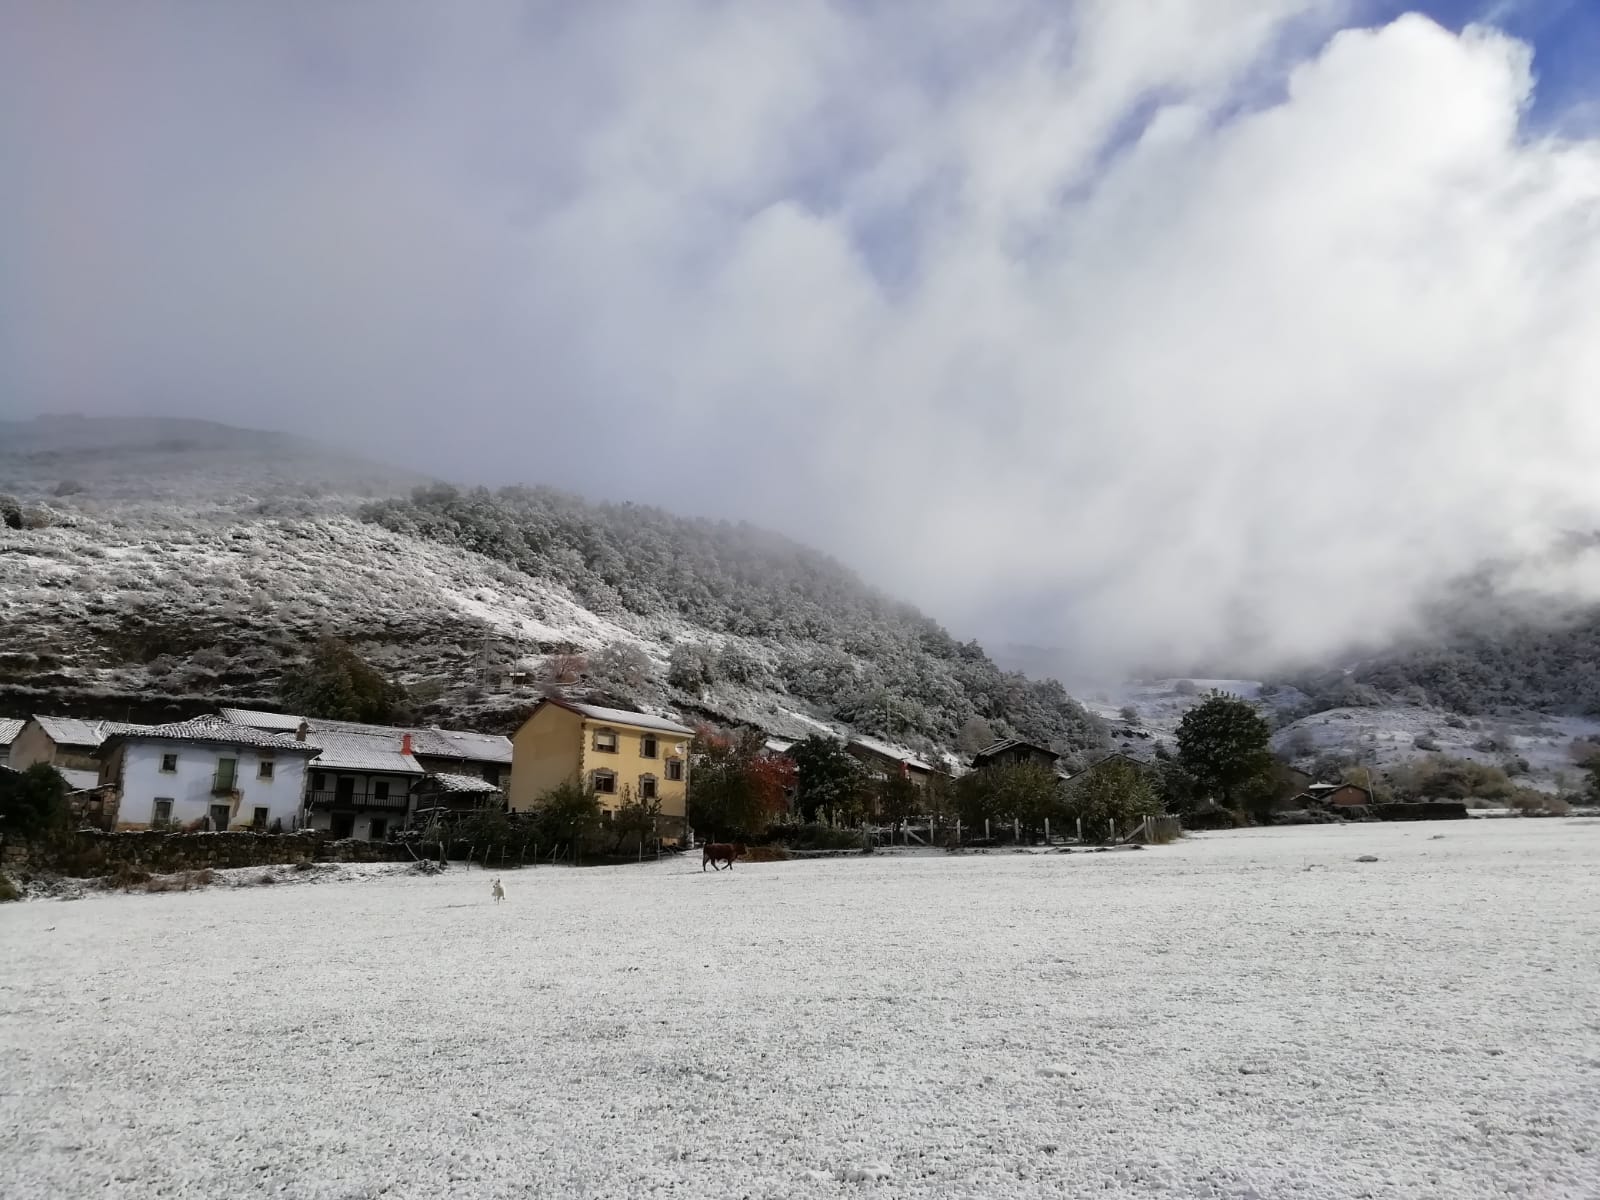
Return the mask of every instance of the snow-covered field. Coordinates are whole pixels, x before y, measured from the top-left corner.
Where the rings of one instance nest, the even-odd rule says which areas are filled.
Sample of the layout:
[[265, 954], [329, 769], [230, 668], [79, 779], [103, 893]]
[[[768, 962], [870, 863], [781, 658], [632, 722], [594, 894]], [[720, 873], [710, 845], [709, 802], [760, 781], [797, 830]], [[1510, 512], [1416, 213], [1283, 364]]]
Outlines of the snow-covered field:
[[1301, 828], [1208, 835], [1135, 854], [830, 859], [702, 874], [696, 864], [507, 873], [508, 902], [493, 906], [485, 873], [24, 903], [0, 909], [0, 1196], [734, 1196], [1597, 1197], [1600, 1185], [1600, 822], [1546, 820]]

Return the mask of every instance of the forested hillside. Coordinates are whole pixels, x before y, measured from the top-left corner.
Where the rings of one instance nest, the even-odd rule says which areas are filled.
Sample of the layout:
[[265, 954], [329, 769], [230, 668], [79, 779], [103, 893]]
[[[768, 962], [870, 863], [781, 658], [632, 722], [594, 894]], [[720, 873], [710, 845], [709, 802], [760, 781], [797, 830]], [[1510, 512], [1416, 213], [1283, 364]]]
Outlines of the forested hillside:
[[1034, 681], [999, 669], [976, 642], [960, 643], [930, 618], [869, 588], [840, 564], [810, 549], [749, 525], [686, 519], [644, 506], [596, 504], [544, 488], [461, 492], [447, 486], [416, 489], [409, 498], [373, 502], [361, 516], [397, 534], [463, 547], [569, 589], [588, 610], [627, 625], [669, 614], [710, 635], [704, 643], [679, 641], [673, 648], [667, 684], [691, 695], [724, 684], [796, 697], [826, 716], [867, 732], [954, 747], [965, 729], [986, 723], [994, 733], [1015, 733], [1069, 752], [1100, 745], [1105, 737], [1098, 723], [1054, 681]]

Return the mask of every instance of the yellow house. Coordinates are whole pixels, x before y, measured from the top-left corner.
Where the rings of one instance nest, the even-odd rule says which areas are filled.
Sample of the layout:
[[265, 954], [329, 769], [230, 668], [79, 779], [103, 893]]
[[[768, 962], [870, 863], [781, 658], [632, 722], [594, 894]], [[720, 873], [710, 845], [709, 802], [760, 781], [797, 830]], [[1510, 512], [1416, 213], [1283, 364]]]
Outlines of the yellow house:
[[548, 698], [540, 701], [512, 738], [513, 756], [507, 803], [513, 812], [534, 809], [542, 795], [573, 779], [594, 791], [601, 805], [603, 819], [620, 807], [627, 795], [660, 801], [660, 835], [665, 842], [681, 841], [685, 834], [689, 747], [694, 731], [682, 725], [647, 714]]

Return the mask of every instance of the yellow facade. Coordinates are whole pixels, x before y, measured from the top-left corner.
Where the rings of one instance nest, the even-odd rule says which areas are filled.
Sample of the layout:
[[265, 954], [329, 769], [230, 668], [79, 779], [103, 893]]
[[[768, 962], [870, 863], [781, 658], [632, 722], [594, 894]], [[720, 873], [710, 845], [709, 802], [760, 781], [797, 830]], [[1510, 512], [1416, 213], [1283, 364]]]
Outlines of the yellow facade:
[[551, 790], [572, 780], [595, 790], [603, 813], [617, 810], [629, 796], [646, 796], [652, 786], [660, 803], [662, 834], [668, 840], [678, 840], [684, 830], [687, 804], [688, 749], [692, 735], [685, 729], [668, 730], [629, 723], [625, 714], [609, 711], [603, 718], [556, 700], [543, 700], [513, 737], [513, 760], [507, 803], [512, 811], [529, 811]]

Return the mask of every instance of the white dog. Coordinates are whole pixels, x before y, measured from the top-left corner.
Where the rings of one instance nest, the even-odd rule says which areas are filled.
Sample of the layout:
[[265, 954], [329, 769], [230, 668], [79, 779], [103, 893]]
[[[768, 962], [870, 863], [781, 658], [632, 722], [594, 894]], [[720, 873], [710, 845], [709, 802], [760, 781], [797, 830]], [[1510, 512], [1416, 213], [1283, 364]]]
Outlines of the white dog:
[[495, 878], [492, 882], [492, 897], [497, 904], [505, 899], [505, 891], [499, 879]]

